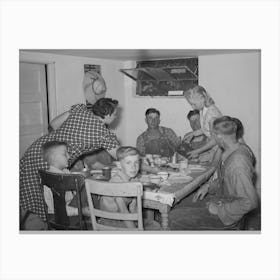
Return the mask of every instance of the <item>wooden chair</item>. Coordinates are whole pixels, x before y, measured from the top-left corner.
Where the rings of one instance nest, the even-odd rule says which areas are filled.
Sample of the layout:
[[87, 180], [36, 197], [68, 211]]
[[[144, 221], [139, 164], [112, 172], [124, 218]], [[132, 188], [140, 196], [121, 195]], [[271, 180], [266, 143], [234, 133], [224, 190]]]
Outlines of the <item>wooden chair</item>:
[[[49, 229], [64, 230], [81, 230], [86, 229], [86, 224], [82, 216], [81, 195], [80, 197], [82, 187], [84, 187], [85, 183], [85, 177], [81, 174], [65, 174], [49, 172], [44, 170], [39, 170], [41, 181], [42, 187], [45, 185], [51, 189], [53, 195], [54, 205], [54, 221], [50, 219], [49, 215], [47, 213], [47, 208], [46, 206], [47, 221]], [[65, 191], [75, 191], [77, 196], [78, 216], [68, 217], [66, 210]], [[72, 225], [71, 220], [75, 220], [75, 218], [78, 218], [75, 225]]]
[[[91, 219], [93, 229], [99, 231], [106, 231], [110, 230], [117, 231], [126, 231], [143, 230], [142, 206], [142, 202], [143, 188], [142, 184], [138, 182], [122, 183], [112, 183], [103, 181], [99, 181], [90, 179], [86, 179], [85, 182], [86, 189]], [[120, 213], [104, 211], [97, 209], [92, 199], [92, 194], [104, 196], [123, 197], [137, 197], [137, 213]], [[123, 220], [137, 221], [137, 228], [132, 228], [116, 227], [105, 225], [99, 224], [99, 218], [125, 221]]]

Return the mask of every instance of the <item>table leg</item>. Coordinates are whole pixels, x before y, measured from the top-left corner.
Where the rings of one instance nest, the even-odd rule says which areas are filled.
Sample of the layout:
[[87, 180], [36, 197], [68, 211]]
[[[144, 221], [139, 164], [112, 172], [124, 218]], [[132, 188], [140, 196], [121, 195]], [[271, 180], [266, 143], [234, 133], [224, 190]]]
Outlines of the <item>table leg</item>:
[[168, 224], [168, 213], [161, 213], [161, 224], [162, 230], [167, 230], [169, 229]]
[[[143, 202], [143, 207], [146, 209], [152, 209], [157, 210], [160, 212], [161, 216], [161, 226], [162, 230], [169, 230], [168, 223], [168, 214], [170, 210], [170, 206], [166, 205], [168, 204], [163, 204], [157, 201], [155, 201], [144, 199]], [[151, 214], [152, 213], [148, 214], [151, 215]]]
[[168, 214], [170, 210], [170, 207], [168, 205], [164, 205], [164, 207], [161, 207], [159, 210], [161, 214], [161, 224], [162, 230], [169, 230], [168, 219]]
[[145, 209], [145, 217], [146, 219], [151, 221], [154, 220], [154, 210], [149, 209]]

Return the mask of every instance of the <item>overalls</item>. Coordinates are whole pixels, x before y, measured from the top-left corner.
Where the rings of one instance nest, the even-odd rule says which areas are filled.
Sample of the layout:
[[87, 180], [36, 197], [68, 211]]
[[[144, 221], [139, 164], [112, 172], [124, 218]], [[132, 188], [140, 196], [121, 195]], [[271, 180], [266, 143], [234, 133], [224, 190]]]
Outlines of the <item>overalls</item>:
[[175, 149], [164, 134], [164, 133], [163, 129], [159, 128], [159, 131], [160, 137], [148, 137], [146, 133], [144, 136], [144, 140], [145, 152], [147, 154], [157, 154], [162, 156], [163, 157], [170, 157], [174, 154], [175, 150]]

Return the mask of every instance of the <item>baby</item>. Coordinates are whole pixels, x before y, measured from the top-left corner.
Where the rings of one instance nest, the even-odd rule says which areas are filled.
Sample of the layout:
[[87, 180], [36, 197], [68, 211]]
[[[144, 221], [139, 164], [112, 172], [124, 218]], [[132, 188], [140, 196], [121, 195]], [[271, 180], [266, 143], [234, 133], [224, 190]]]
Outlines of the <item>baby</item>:
[[[50, 165], [48, 171], [55, 173], [64, 173], [68, 174], [71, 172], [67, 169], [68, 165], [68, 161], [70, 157], [67, 151], [67, 143], [59, 141], [50, 141], [45, 143], [42, 147], [42, 152], [44, 160]], [[54, 211], [54, 204], [53, 199], [52, 192], [49, 187], [44, 186], [44, 196], [46, 203], [48, 207], [48, 213], [53, 215]], [[78, 209], [68, 205], [71, 201], [75, 195], [70, 191], [65, 192], [66, 209], [67, 215], [70, 216], [78, 215]]]

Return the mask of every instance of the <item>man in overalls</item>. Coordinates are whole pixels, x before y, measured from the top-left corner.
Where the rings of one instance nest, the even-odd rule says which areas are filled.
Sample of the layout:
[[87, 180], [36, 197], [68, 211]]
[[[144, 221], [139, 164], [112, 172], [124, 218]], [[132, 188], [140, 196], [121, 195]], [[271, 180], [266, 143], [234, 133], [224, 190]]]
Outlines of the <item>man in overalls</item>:
[[180, 138], [178, 137], [172, 129], [161, 126], [159, 126], [160, 122], [160, 113], [157, 109], [153, 108], [147, 109], [145, 114], [146, 118], [146, 122], [148, 126], [148, 129], [140, 135], [137, 139], [137, 145], [136, 143], [137, 148], [141, 154], [143, 156], [147, 154], [155, 154], [160, 155], [163, 157], [171, 157], [179, 146], [181, 142]]
[[[189, 134], [193, 132], [189, 132], [187, 133], [186, 133], [180, 146], [177, 151], [178, 151], [178, 153], [185, 157], [187, 157], [187, 153], [191, 151], [199, 148], [203, 146], [207, 143], [208, 139], [207, 138], [204, 134], [199, 136], [194, 137], [188, 141], [184, 140], [187, 139]], [[199, 130], [201, 128], [200, 119], [200, 114], [198, 110], [192, 110], [188, 112], [187, 118], [193, 131]]]

